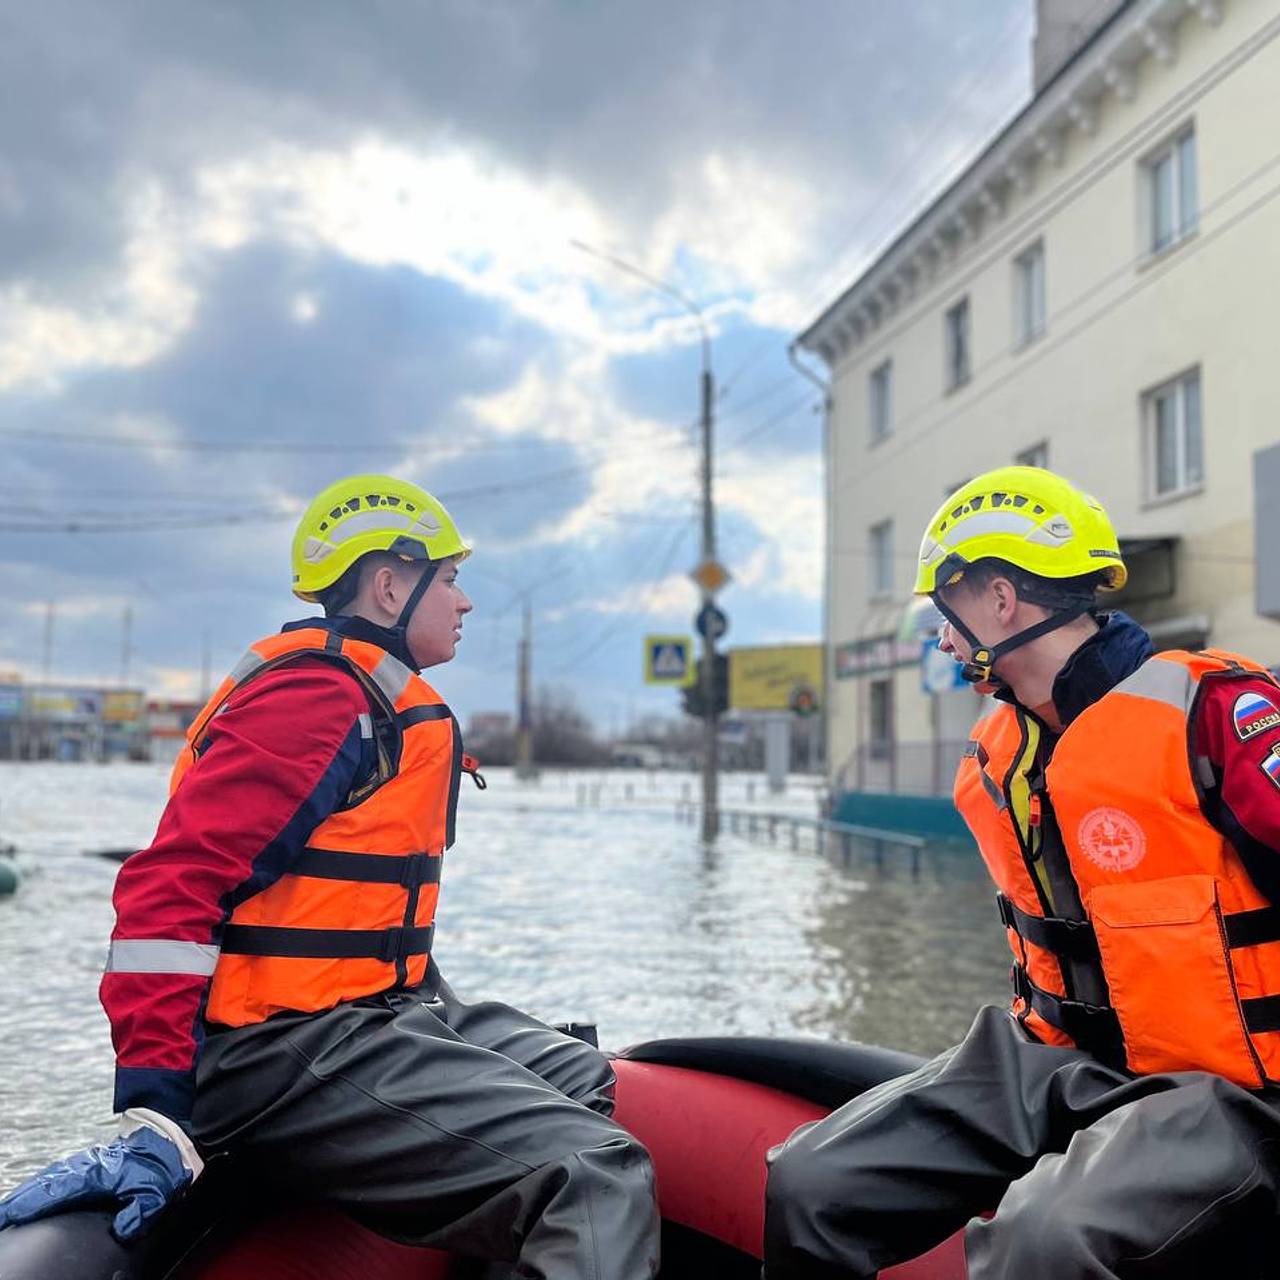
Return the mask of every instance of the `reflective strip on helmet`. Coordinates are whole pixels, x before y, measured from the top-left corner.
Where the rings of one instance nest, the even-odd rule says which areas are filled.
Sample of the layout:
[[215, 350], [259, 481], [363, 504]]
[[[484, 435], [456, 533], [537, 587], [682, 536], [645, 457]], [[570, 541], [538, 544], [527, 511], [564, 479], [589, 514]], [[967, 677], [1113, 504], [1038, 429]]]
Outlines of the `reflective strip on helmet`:
[[[336, 547], [331, 543], [316, 536], [312, 535], [307, 537], [302, 552], [303, 559], [310, 564], [318, 564], [336, 551]], [[296, 582], [298, 575], [294, 574]]]
[[1190, 670], [1182, 663], [1154, 657], [1145, 662], [1137, 671], [1116, 686], [1115, 691], [1164, 703], [1185, 714], [1189, 712], [1195, 694], [1196, 683]]
[[214, 973], [221, 950], [215, 945], [168, 939], [133, 939], [111, 941], [105, 972], [128, 973], [165, 973], [210, 976]]
[[390, 654], [385, 654], [370, 674], [373, 681], [393, 705], [403, 693], [413, 675], [408, 667]]
[[355, 513], [337, 520], [326, 533], [328, 540], [336, 546], [354, 537], [373, 532], [392, 531], [415, 535], [425, 539], [436, 535], [442, 530], [439, 522], [425, 512], [413, 516], [407, 513], [380, 507]]
[[237, 684], [246, 678], [265, 663], [266, 659], [254, 650], [250, 648], [237, 662], [230, 672], [228, 677], [233, 684]]
[[1038, 523], [1028, 516], [1016, 511], [999, 510], [978, 513], [956, 521], [942, 534], [941, 541], [948, 547], [954, 547], [971, 539], [989, 535], [1005, 533], [1026, 536]]

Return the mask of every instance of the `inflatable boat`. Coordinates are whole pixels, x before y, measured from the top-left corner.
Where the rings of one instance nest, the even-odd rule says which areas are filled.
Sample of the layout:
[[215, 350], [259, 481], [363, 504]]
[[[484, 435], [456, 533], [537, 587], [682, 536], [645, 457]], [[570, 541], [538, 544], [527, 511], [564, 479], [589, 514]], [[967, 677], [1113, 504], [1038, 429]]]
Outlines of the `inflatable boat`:
[[[872, 1085], [908, 1072], [920, 1063], [908, 1054], [866, 1046], [799, 1039], [716, 1037], [652, 1041], [617, 1054], [616, 1119], [649, 1147], [656, 1169], [663, 1228], [663, 1280], [757, 1280], [762, 1250], [766, 1151], [803, 1123], [819, 1118]], [[110, 1235], [108, 1212], [77, 1212], [0, 1232], [0, 1276], [5, 1280], [372, 1280], [458, 1280], [503, 1275], [509, 1271], [387, 1240], [321, 1204], [288, 1204], [287, 1189], [254, 1184], [252, 1172], [213, 1160], [193, 1191], [166, 1214], [139, 1243], [125, 1248]], [[964, 1280], [963, 1243], [958, 1234], [920, 1258], [881, 1273], [885, 1280]]]

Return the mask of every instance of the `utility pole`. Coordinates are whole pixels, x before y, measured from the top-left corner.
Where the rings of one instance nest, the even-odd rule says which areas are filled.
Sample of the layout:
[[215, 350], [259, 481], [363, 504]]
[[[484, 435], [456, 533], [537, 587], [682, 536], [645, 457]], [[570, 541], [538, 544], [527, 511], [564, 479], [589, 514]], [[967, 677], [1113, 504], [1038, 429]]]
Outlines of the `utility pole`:
[[42, 681], [47, 684], [51, 679], [55, 609], [55, 601], [49, 600], [46, 605], [42, 647]]
[[[714, 627], [704, 627], [700, 677], [704, 712], [702, 837], [705, 842], [715, 840], [719, 829], [718, 796], [718, 710], [715, 703], [716, 665], [716, 641]], [[713, 471], [714, 383], [711, 369], [709, 337], [704, 325], [702, 331], [701, 418], [702, 440], [702, 516], [701, 565], [710, 565], [716, 561], [716, 547], [713, 492]], [[712, 593], [704, 583], [701, 592], [704, 610], [714, 604]]]
[[531, 631], [531, 603], [527, 595], [524, 601], [522, 631], [518, 646], [517, 678], [516, 778], [527, 780], [534, 776], [533, 758], [530, 675], [532, 642]]
[[[695, 318], [701, 336], [701, 445], [702, 531], [700, 568], [705, 569], [715, 564], [716, 547], [713, 492], [714, 381], [712, 372], [710, 334], [700, 307], [679, 289], [614, 255], [603, 252], [575, 239], [570, 242], [577, 248], [639, 279], [677, 302]], [[713, 627], [707, 625], [703, 639], [700, 679], [704, 716], [702, 775], [702, 836], [704, 841], [714, 841], [719, 831], [718, 794], [718, 714], [714, 703], [716, 642]], [[703, 608], [714, 604], [715, 589], [700, 579]]]
[[122, 638], [120, 680], [121, 688], [127, 687], [130, 673], [131, 654], [132, 607], [129, 603], [124, 606], [122, 625]]

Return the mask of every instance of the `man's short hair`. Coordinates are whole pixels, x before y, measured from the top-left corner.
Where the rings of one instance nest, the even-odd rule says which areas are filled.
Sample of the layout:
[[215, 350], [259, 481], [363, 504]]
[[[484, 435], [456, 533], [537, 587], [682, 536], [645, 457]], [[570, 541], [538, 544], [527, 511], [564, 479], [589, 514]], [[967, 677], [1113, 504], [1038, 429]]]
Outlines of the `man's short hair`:
[[354, 601], [367, 574], [383, 566], [399, 570], [411, 563], [403, 557], [388, 551], [371, 551], [360, 557], [332, 584], [317, 594], [318, 602], [322, 605], [326, 617], [338, 616]]
[[1086, 601], [1091, 605], [1095, 603], [1098, 590], [1107, 582], [1107, 570], [1101, 570], [1078, 576], [1058, 579], [1033, 574], [1007, 561], [992, 556], [975, 561], [965, 569], [961, 582], [974, 591], [981, 591], [996, 578], [1006, 578], [1013, 584], [1021, 600], [1050, 609], [1059, 609]]

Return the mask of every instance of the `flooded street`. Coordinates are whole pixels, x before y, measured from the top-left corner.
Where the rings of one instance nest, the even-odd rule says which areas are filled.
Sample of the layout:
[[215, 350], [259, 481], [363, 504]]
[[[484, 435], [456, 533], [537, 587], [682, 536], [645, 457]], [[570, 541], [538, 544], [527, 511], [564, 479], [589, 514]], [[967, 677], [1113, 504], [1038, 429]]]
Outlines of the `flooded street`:
[[[598, 1022], [602, 1045], [616, 1047], [658, 1036], [728, 1033], [802, 1034], [880, 1043], [928, 1054], [960, 1037], [979, 1004], [1006, 996], [1007, 953], [981, 862], [971, 848], [927, 849], [915, 859], [907, 848], [853, 848], [851, 857], [822, 857], [808, 845], [726, 835], [710, 855], [674, 813], [683, 788], [697, 787], [682, 775], [548, 773], [536, 784], [518, 784], [506, 770], [493, 770], [483, 794], [464, 782], [457, 844], [446, 861], [435, 957], [460, 995], [503, 999], [551, 1021], [582, 1019]], [[84, 851], [146, 844], [164, 801], [167, 770], [159, 765], [0, 765], [0, 842], [17, 844], [22, 883], [16, 895], [0, 900], [0, 1189], [59, 1154], [109, 1133], [113, 1055], [96, 991], [112, 920], [110, 896], [116, 865]], [[759, 780], [729, 776], [722, 797], [725, 806], [815, 813], [810, 783], [771, 800]]]

